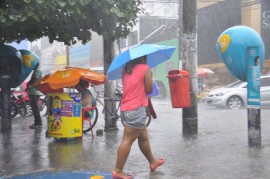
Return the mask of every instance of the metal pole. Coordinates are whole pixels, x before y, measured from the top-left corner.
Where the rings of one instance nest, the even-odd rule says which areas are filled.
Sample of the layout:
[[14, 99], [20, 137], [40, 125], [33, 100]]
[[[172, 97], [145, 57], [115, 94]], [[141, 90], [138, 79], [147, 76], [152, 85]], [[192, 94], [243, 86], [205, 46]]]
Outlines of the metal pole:
[[259, 147], [261, 146], [261, 114], [260, 109], [255, 109], [249, 108], [247, 109], [248, 115], [248, 142], [249, 146], [254, 147], [252, 146]]
[[183, 51], [182, 36], [183, 30], [182, 32], [183, 26], [183, 0], [179, 0], [178, 11], [178, 53], [179, 65], [179, 69], [181, 69], [184, 67], [182, 66], [183, 60]]
[[69, 47], [70, 46], [66, 45], [66, 58], [67, 62], [66, 60], [66, 66], [70, 66], [70, 60], [69, 51]]
[[6, 88], [1, 88], [0, 96], [1, 100], [1, 112], [2, 110], [1, 117], [2, 117], [1, 124], [1, 128], [2, 132], [6, 132], [11, 130], [12, 125], [11, 121], [11, 102], [10, 98], [11, 92], [11, 90], [12, 89], [4, 87]]

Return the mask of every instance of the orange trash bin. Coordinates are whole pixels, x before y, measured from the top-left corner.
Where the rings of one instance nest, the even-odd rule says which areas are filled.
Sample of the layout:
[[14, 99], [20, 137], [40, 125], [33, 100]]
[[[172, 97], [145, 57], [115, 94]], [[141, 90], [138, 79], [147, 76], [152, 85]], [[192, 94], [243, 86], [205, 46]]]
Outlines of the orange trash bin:
[[170, 93], [172, 106], [174, 108], [182, 108], [189, 107], [191, 106], [190, 95], [190, 84], [189, 75], [188, 71], [180, 70], [170, 70], [172, 71], [169, 71], [167, 78], [168, 77], [170, 89]]

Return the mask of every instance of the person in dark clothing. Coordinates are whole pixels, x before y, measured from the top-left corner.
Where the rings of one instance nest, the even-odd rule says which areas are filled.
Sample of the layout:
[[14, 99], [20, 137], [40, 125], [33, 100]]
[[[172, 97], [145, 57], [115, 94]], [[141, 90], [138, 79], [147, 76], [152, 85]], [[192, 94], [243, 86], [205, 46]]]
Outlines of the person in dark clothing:
[[42, 71], [41, 73], [39, 66], [39, 62], [35, 68], [34, 67], [33, 73], [30, 80], [27, 84], [27, 88], [26, 90], [28, 94], [29, 97], [30, 105], [31, 106], [34, 118], [34, 124], [31, 125], [30, 128], [33, 129], [37, 128], [42, 127], [42, 122], [40, 114], [40, 111], [38, 105], [38, 101], [39, 99], [43, 94], [35, 88], [31, 86], [34, 83], [39, 80], [42, 76]]

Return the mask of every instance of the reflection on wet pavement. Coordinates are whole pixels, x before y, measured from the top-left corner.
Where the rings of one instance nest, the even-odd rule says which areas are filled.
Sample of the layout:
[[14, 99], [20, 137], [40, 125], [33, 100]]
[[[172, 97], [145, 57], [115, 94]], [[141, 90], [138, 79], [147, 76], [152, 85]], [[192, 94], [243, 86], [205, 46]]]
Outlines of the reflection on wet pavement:
[[[142, 179], [190, 178], [195, 179], [238, 178], [252, 179], [257, 178], [270, 178], [270, 135], [269, 128], [270, 122], [269, 118], [270, 114], [270, 109], [262, 109], [261, 113], [262, 123], [262, 148], [252, 148], [248, 146], [247, 131], [247, 109], [235, 110], [229, 110], [213, 108], [200, 103], [198, 111], [198, 124], [199, 134], [194, 137], [182, 137], [182, 109], [173, 109], [169, 102], [163, 101], [153, 100], [154, 105], [158, 118], [153, 119], [149, 127], [149, 133], [152, 149], [156, 157], [162, 156], [166, 158], [166, 163], [155, 172], [150, 172], [148, 163], [140, 151], [135, 141], [125, 167], [125, 171], [135, 174], [135, 178]], [[45, 138], [46, 124], [46, 118], [43, 119], [44, 127], [39, 130], [32, 130], [27, 127], [32, 123], [33, 119], [29, 117], [27, 118], [18, 118], [12, 119], [12, 131], [8, 133], [0, 133], [0, 173], [0, 177], [16, 176], [35, 173], [52, 174], [71, 172], [82, 174], [86, 174], [88, 179], [93, 174], [103, 174], [110, 178], [110, 173], [113, 169], [116, 158], [117, 148], [122, 138], [123, 126], [118, 122], [119, 131], [103, 133], [103, 136], [95, 136], [92, 140], [91, 133], [84, 135], [81, 141], [58, 141], [53, 138]], [[101, 115], [95, 130], [104, 128], [104, 123]]]

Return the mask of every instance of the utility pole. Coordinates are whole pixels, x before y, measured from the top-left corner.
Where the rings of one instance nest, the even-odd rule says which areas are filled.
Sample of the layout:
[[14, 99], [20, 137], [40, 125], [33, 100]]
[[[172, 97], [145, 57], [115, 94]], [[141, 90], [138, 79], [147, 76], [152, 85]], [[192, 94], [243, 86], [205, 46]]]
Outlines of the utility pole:
[[66, 66], [70, 66], [70, 57], [69, 52], [70, 54], [69, 49], [69, 45], [66, 45]]
[[183, 136], [198, 135], [198, 120], [197, 97], [196, 95], [197, 91], [197, 75], [196, 71], [197, 67], [197, 23], [196, 25], [197, 17], [197, 0], [183, 0], [183, 22], [182, 37], [182, 41], [181, 48], [183, 56], [183, 60], [182, 64], [184, 70], [188, 71], [190, 75], [190, 90], [191, 106], [187, 108], [183, 108], [182, 117], [183, 132]]
[[183, 51], [182, 47], [183, 49], [182, 40], [182, 36], [183, 30], [182, 32], [183, 26], [183, 0], [179, 0], [178, 11], [178, 53], [179, 65], [179, 69], [181, 69], [184, 67], [182, 66], [183, 60]]
[[[114, 58], [114, 44], [112, 38], [111, 39], [109, 35], [103, 35], [103, 43], [104, 67], [104, 74], [107, 74], [107, 72]], [[112, 116], [113, 115], [106, 110], [105, 111], [105, 131], [119, 130], [118, 129], [116, 121], [117, 120], [113, 120]], [[116, 88], [116, 81], [114, 80], [110, 81], [107, 81], [105, 84], [104, 98], [113, 98], [114, 96], [114, 92]], [[105, 106], [113, 113], [117, 112], [116, 111], [116, 106], [115, 102], [104, 100]]]

